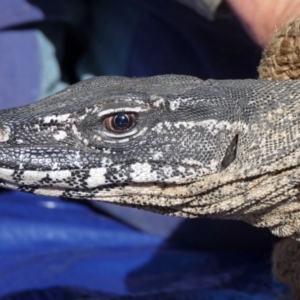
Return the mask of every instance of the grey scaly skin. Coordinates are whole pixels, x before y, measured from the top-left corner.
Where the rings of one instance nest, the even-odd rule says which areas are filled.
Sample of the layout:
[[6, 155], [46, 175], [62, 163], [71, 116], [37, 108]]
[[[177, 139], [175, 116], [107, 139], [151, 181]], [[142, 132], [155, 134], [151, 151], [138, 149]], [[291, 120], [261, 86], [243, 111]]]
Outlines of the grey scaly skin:
[[245, 220], [256, 226], [267, 227], [276, 235], [298, 237], [300, 230], [300, 206], [299, 201], [300, 165], [300, 81], [239, 80], [205, 81], [189, 76], [166, 75], [139, 79], [130, 79], [122, 77], [99, 77], [76, 84], [59, 93], [33, 104], [0, 112], [0, 183], [2, 187], [40, 194], [78, 199], [97, 200], [135, 207], [169, 215], [188, 217], [208, 216], [221, 218]]

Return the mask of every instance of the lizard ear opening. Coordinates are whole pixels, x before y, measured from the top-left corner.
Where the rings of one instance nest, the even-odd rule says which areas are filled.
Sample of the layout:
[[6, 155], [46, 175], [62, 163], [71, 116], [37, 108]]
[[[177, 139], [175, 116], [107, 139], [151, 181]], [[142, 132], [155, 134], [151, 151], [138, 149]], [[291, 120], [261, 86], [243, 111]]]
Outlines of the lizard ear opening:
[[233, 139], [230, 144], [226, 150], [225, 155], [221, 163], [221, 171], [225, 169], [235, 160], [237, 151], [238, 135], [236, 135]]

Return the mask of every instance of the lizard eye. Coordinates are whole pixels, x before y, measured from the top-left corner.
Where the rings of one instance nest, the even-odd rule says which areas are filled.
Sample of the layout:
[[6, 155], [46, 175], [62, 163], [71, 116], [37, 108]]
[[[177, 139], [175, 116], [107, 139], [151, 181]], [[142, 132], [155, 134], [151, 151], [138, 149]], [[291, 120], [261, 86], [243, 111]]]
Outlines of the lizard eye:
[[107, 116], [103, 121], [105, 128], [109, 131], [116, 133], [122, 133], [128, 131], [133, 128], [136, 124], [138, 119], [136, 113], [125, 113], [120, 113]]

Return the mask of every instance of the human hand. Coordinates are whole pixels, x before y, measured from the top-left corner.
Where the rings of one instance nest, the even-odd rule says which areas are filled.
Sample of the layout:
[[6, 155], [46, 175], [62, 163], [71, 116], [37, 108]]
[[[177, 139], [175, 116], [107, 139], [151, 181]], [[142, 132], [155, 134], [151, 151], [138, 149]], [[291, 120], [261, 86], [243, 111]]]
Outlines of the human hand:
[[294, 19], [300, 15], [300, 0], [230, 0], [225, 0], [230, 6], [240, 20], [245, 29], [257, 44], [264, 47], [269, 43], [271, 37], [275, 30], [285, 23], [286, 23]]

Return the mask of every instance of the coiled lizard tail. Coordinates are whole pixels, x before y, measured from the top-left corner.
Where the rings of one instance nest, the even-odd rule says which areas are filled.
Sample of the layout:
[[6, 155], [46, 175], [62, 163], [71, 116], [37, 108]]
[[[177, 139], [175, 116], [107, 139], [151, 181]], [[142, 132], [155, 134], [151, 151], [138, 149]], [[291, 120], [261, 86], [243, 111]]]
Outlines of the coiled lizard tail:
[[[290, 80], [292, 79], [299, 80], [300, 76], [300, 40], [299, 36], [300, 28], [300, 18], [296, 18], [293, 22], [287, 24], [278, 30], [274, 35], [268, 46], [265, 50], [259, 68], [259, 75], [261, 79], [278, 80]], [[300, 255], [299, 232], [292, 237], [289, 237], [284, 239], [277, 243], [273, 252], [272, 261], [273, 266], [272, 270], [275, 277], [282, 282], [291, 286], [294, 298], [295, 299], [300, 299], [300, 272], [299, 263]], [[294, 219], [294, 227], [299, 226], [298, 205], [297, 201], [291, 208], [289, 219]]]

